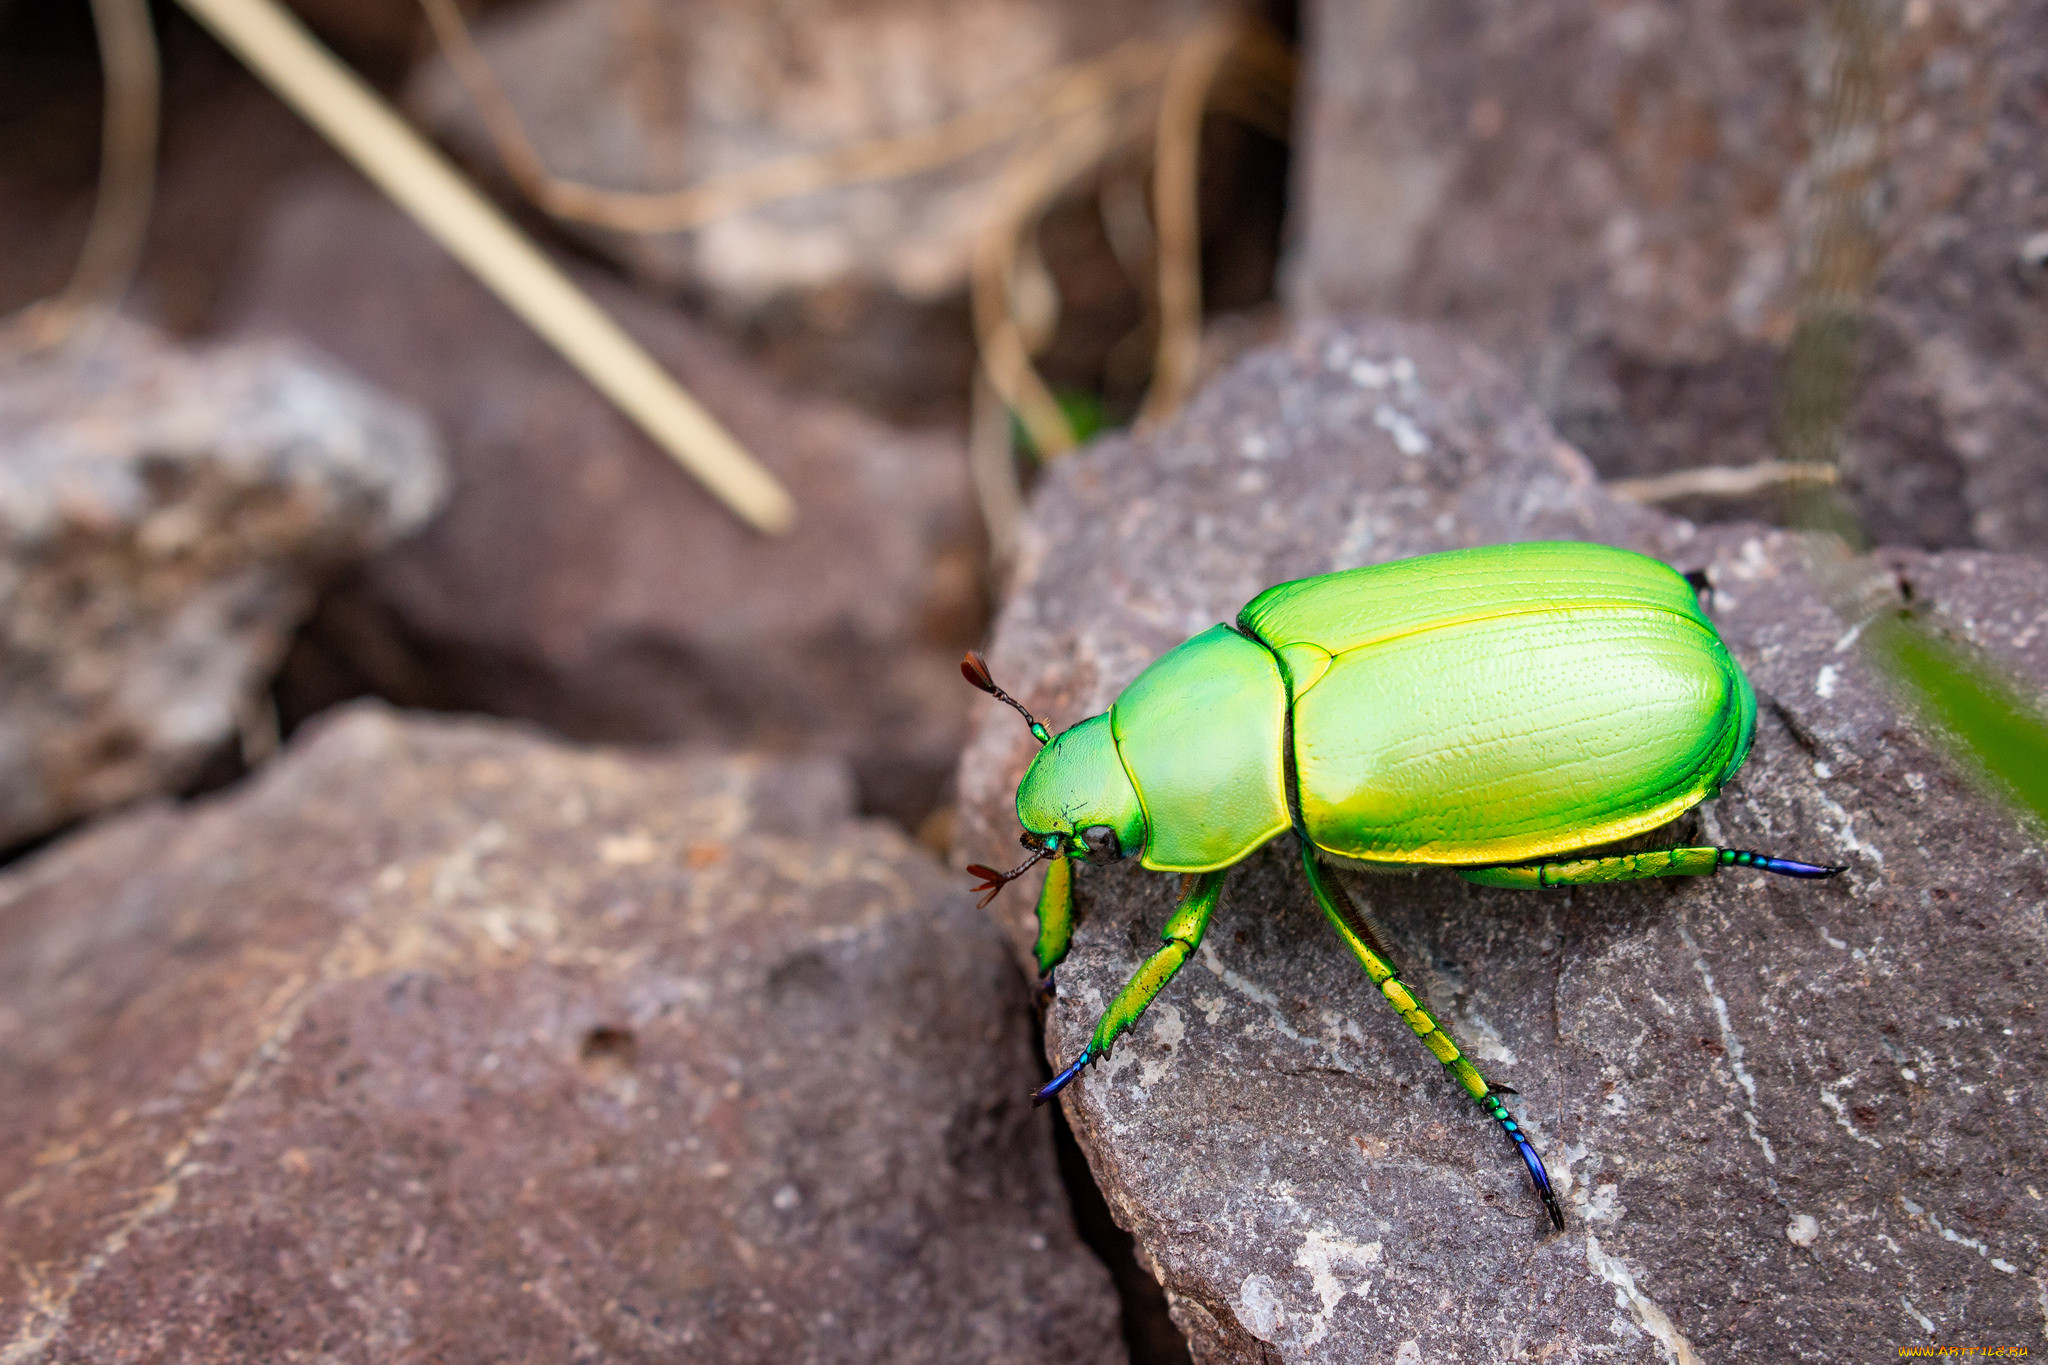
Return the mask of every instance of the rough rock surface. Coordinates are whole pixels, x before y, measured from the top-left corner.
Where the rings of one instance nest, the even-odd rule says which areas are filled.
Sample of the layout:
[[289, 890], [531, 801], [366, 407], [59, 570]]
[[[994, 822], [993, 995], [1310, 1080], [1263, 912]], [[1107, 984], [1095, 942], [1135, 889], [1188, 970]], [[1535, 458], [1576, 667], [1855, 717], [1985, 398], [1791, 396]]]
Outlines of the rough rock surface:
[[[797, 0], [736, 4], [723, 0], [556, 0], [477, 25], [477, 39], [551, 171], [605, 188], [673, 190], [779, 159], [919, 130], [1139, 34], [1169, 35], [1209, 5], [1206, 0], [874, 0], [856, 5]], [[806, 372], [836, 372], [907, 407], [956, 398], [966, 390], [972, 358], [964, 295], [971, 241], [1005, 194], [1003, 156], [985, 153], [910, 177], [840, 187], [720, 218], [686, 234], [590, 235], [647, 280], [690, 291], [779, 351], [810, 350]], [[489, 164], [497, 164], [476, 109], [445, 62], [436, 62], [413, 85], [410, 101], [431, 126]]]
[[[1296, 302], [1311, 311], [1352, 308], [1454, 320], [1512, 363], [1562, 431], [1609, 476], [1771, 457], [1782, 356], [1797, 317], [1802, 260], [1824, 215], [1814, 188], [1834, 157], [1875, 157], [1883, 166], [1874, 206], [1879, 260], [1843, 468], [1877, 541], [2041, 553], [2048, 541], [2048, 193], [2038, 150], [2048, 133], [2048, 9], [2014, 0], [1916, 0], [1900, 5], [1614, 5], [1585, 0], [1531, 7], [1393, 0], [1317, 0], [1306, 23], [1313, 53], [1300, 168]], [[1864, 15], [1887, 30], [1877, 114], [1827, 147], [1816, 141], [1816, 87], [1838, 55], [1825, 16]]]
[[294, 349], [275, 346], [180, 348], [131, 323], [120, 322], [86, 353], [11, 359], [0, 371], [0, 847], [136, 797], [177, 789], [246, 724], [322, 582], [340, 567], [424, 522], [442, 495], [445, 479], [431, 432], [420, 416]]
[[[1067, 1109], [1114, 1211], [1158, 1270], [1199, 1360], [1831, 1360], [1891, 1357], [1900, 1344], [2022, 1344], [2039, 1334], [2048, 1220], [2041, 1120], [2048, 1047], [2039, 1005], [2048, 979], [2048, 874], [2041, 847], [1962, 783], [1890, 705], [1806, 577], [1797, 540], [1749, 526], [1704, 531], [1611, 499], [1493, 363], [1426, 329], [1313, 327], [1240, 363], [1155, 440], [1107, 443], [1055, 469], [1036, 499], [1018, 579], [989, 656], [996, 678], [1058, 728], [1101, 710], [1148, 660], [1278, 581], [1440, 548], [1523, 539], [1584, 538], [1623, 544], [1713, 576], [1712, 612], [1763, 699], [1754, 757], [1723, 793], [1670, 831], [1685, 838], [1847, 863], [1841, 879], [1819, 885], [1733, 872], [1712, 879], [1539, 894], [1477, 888], [1447, 874], [1345, 876], [1484, 1071], [1509, 1084], [1567, 1202], [1568, 1230], [1554, 1236], [1511, 1150], [1372, 990], [1306, 896], [1291, 835], [1257, 853], [1232, 877], [1205, 944], [1118, 1050], [1068, 1091]], [[2029, 558], [1898, 552], [1874, 579], [2041, 682], [2048, 679], [2048, 570]], [[1126, 866], [1080, 874], [1082, 920], [1047, 1027], [1049, 1052], [1071, 1058], [1109, 997], [1157, 942], [1175, 880]], [[962, 855], [1014, 862], [1014, 787], [1034, 747], [1013, 715], [990, 704], [962, 769]], [[1020, 951], [1029, 942], [1031, 895], [1021, 886], [995, 902]]]
[[297, 334], [432, 412], [449, 443], [455, 486], [446, 511], [424, 534], [382, 556], [321, 608], [295, 709], [314, 710], [335, 680], [409, 703], [533, 718], [578, 738], [625, 742], [685, 739], [824, 749], [852, 756], [866, 804], [913, 821], [941, 797], [963, 740], [966, 707], [952, 666], [985, 622], [980, 548], [963, 453], [952, 439], [891, 429], [837, 404], [789, 396], [681, 316], [587, 272], [582, 280], [795, 494], [801, 522], [790, 537], [764, 538], [739, 523], [395, 210], [354, 185], [314, 181], [280, 205], [237, 317], [243, 331]]
[[1120, 1361], [1109, 1278], [1075, 1239], [1043, 1116], [1032, 1114], [1018, 1083], [1033, 1067], [1022, 989], [996, 935], [944, 871], [886, 824], [853, 820], [844, 768], [827, 761], [704, 756], [633, 758], [548, 743], [495, 723], [408, 719], [368, 703], [331, 719], [237, 794], [180, 813], [158, 807], [101, 824], [0, 877], [0, 1356], [13, 1365], [55, 1360], [616, 1361]]

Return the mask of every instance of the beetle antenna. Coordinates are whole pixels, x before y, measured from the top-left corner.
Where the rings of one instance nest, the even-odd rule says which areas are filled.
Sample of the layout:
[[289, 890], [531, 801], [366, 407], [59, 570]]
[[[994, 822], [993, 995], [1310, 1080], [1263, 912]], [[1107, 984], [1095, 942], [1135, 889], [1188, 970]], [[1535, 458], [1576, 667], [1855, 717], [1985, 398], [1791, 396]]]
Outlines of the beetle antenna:
[[1008, 883], [1020, 877], [1034, 865], [1048, 856], [1050, 850], [1038, 847], [1026, 861], [1007, 873], [979, 864], [971, 864], [965, 869], [970, 875], [983, 879], [972, 889], [985, 892], [977, 904], [977, 908], [985, 908]]
[[966, 651], [960, 666], [963, 676], [974, 686], [1014, 708], [1022, 715], [1040, 745], [1049, 744], [1051, 737], [1046, 727], [1024, 706], [995, 683], [983, 657], [978, 652]]

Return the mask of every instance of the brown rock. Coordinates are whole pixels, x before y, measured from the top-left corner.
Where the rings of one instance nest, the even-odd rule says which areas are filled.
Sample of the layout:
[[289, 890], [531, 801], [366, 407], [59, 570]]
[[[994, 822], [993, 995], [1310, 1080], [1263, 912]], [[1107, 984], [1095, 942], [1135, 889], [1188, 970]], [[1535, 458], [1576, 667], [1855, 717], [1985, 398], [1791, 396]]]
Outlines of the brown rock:
[[838, 405], [787, 395], [679, 315], [586, 272], [582, 280], [796, 495], [801, 524], [788, 538], [766, 539], [741, 525], [400, 215], [362, 189], [319, 183], [281, 205], [240, 313], [244, 330], [293, 332], [431, 410], [448, 439], [456, 476], [448, 511], [422, 536], [382, 557], [322, 610], [314, 641], [381, 693], [411, 703], [530, 717], [578, 737], [629, 742], [701, 738], [851, 754], [868, 804], [914, 822], [943, 792], [961, 741], [965, 710], [953, 664], [982, 628], [981, 554], [962, 453], [951, 440], [889, 429]]
[[[1775, 1360], [1891, 1356], [1901, 1344], [2024, 1341], [2037, 1330], [2048, 1208], [2031, 1197], [2048, 1048], [2038, 1003], [2048, 982], [2048, 883], [2041, 846], [1973, 792], [1892, 704], [1808, 579], [1797, 540], [1754, 527], [1696, 528], [1614, 500], [1486, 357], [1433, 331], [1373, 325], [1309, 329], [1240, 363], [1154, 440], [1107, 443], [1053, 470], [1033, 506], [1017, 584], [988, 655], [997, 679], [1058, 728], [1100, 711], [1149, 660], [1278, 581], [1442, 548], [1522, 539], [1577, 538], [1623, 544], [1712, 576], [1711, 610], [1763, 703], [1755, 753], [1719, 798], [1645, 843], [1707, 842], [1848, 864], [1839, 881], [1799, 884], [1753, 873], [1542, 894], [1478, 888], [1447, 874], [1347, 876], [1439, 1013], [1492, 1079], [1508, 1083], [1567, 1203], [1568, 1230], [1554, 1235], [1512, 1151], [1379, 998], [1308, 899], [1290, 835], [1240, 865], [1200, 951], [1113, 1054], [1068, 1090], [1067, 1111], [1115, 1214], [1157, 1269], [1198, 1360]], [[1900, 551], [1877, 566], [1872, 600], [1915, 604], [1940, 628], [1978, 642], [2037, 684], [2048, 683], [2048, 572], [2032, 558]], [[1111, 995], [1156, 945], [1175, 881], [1125, 866], [1079, 874], [1081, 922], [1047, 1026], [1048, 1052], [1072, 1058]], [[1014, 789], [1034, 747], [1014, 715], [989, 703], [962, 769], [962, 857], [1014, 861]], [[1020, 886], [995, 903], [1020, 952], [1029, 941], [1031, 896]]]
[[266, 706], [261, 697], [321, 584], [336, 570], [423, 523], [441, 498], [444, 476], [425, 420], [292, 349], [273, 345], [180, 349], [133, 323], [117, 322], [91, 350], [15, 357], [0, 370], [0, 847], [144, 795], [177, 790]]
[[239, 793], [181, 813], [156, 808], [101, 825], [0, 877], [0, 1244], [0, 1354], [13, 1365], [62, 1360], [614, 1360], [1121, 1360], [1108, 1277], [1076, 1242], [1047, 1139], [1018, 1086], [1032, 1064], [1022, 989], [993, 932], [938, 866], [887, 825], [851, 820], [848, 782], [836, 764], [741, 757], [636, 758], [565, 748], [493, 724], [407, 719], [369, 705], [329, 720]]
[[[2048, 68], [2048, 11], [2025, 3], [1918, 0], [1899, 6], [1442, 5], [1390, 0], [1321, 0], [1312, 10], [1313, 69], [1300, 176], [1296, 302], [1311, 313], [1349, 307], [1454, 320], [1509, 359], [1559, 426], [1608, 475], [1635, 475], [1700, 464], [1746, 464], [1773, 454], [1783, 353], [1797, 319], [1802, 261], [1818, 222], [1814, 185], [1825, 154], [1877, 155], [1881, 165], [1876, 272], [1843, 467], [1858, 507], [1877, 541], [2040, 552], [2048, 538], [2048, 320], [2025, 248], [2048, 226], [2048, 183], [2037, 156], [2048, 126], [2039, 91]], [[1836, 56], [1824, 16], [1867, 13], [1887, 29], [1874, 147], [1816, 149], [1813, 86]]]

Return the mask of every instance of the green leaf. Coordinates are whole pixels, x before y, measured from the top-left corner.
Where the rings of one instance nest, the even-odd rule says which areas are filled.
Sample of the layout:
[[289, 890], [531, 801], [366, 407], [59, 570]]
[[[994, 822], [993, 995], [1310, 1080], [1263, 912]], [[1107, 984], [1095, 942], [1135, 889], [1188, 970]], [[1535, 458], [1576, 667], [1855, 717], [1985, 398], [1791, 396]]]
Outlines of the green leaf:
[[1933, 633], [1920, 620], [1904, 614], [1872, 623], [1863, 634], [1868, 651], [1881, 670], [1898, 682], [1945, 737], [1953, 755], [1991, 779], [2010, 799], [2048, 825], [2048, 719], [2044, 719], [2038, 697], [2032, 696], [1971, 650]]

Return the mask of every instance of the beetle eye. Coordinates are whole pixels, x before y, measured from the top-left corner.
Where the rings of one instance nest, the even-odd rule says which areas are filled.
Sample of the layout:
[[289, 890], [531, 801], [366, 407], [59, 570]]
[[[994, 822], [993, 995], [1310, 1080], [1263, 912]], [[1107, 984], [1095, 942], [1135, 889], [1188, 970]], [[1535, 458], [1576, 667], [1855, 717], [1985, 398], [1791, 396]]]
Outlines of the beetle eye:
[[1086, 849], [1085, 857], [1088, 862], [1095, 865], [1113, 863], [1122, 859], [1124, 854], [1115, 831], [1107, 825], [1096, 825], [1080, 830], [1080, 838]]

